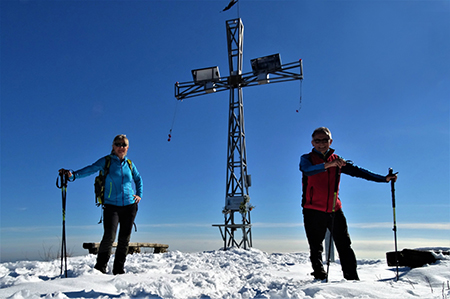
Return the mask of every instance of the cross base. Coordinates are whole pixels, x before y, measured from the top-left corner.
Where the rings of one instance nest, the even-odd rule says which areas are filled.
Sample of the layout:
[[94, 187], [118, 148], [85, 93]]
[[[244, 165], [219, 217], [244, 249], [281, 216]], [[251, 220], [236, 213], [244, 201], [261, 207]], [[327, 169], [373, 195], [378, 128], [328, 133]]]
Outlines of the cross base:
[[[242, 224], [234, 224], [234, 212], [230, 212], [230, 214], [225, 214], [225, 224], [213, 224], [212, 227], [218, 227], [224, 242], [224, 246], [223, 249], [226, 250], [229, 248], [234, 247], [248, 249], [252, 247], [252, 241], [250, 217], [250, 212], [248, 212], [248, 219], [243, 215]], [[240, 240], [234, 236], [237, 230], [241, 230], [242, 234], [242, 239]]]

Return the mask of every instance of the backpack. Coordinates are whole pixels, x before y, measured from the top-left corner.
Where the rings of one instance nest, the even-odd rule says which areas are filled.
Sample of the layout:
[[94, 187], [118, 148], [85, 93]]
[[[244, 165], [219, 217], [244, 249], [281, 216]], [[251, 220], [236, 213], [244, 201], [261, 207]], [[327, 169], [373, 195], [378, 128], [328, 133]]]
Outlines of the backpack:
[[434, 264], [437, 260], [435, 254], [439, 254], [439, 252], [433, 252], [428, 250], [408, 249], [403, 249], [402, 251], [392, 252], [386, 252], [386, 257], [388, 266], [406, 266], [412, 268], [422, 267], [427, 264]]
[[[104, 198], [105, 184], [106, 178], [109, 173], [109, 169], [111, 162], [111, 156], [109, 155], [105, 157], [105, 166], [104, 173], [100, 170], [99, 174], [95, 179], [94, 184], [95, 198], [95, 202], [97, 206], [103, 206], [104, 202]], [[126, 160], [130, 168], [130, 169], [132, 173], [132, 164], [131, 160], [128, 159]]]

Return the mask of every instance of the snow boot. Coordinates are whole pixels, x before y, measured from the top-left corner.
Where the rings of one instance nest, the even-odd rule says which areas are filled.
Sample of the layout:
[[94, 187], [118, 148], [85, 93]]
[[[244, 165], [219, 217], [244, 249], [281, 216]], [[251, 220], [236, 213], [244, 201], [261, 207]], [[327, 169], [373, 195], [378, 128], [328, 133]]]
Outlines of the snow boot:
[[347, 280], [354, 280], [358, 281], [360, 280], [356, 271], [355, 271], [351, 273], [345, 273], [344, 271], [344, 278]]
[[93, 267], [104, 274], [106, 274], [107, 266], [107, 264], [109, 260], [109, 254], [105, 253], [98, 253], [97, 257], [97, 261], [95, 266]]
[[310, 259], [312, 263], [312, 267], [314, 271], [310, 274], [312, 275], [318, 280], [323, 280], [327, 279], [327, 273], [324, 269], [322, 260], [317, 258], [317, 259], [310, 258]]
[[114, 275], [123, 274], [125, 273], [124, 268], [124, 266], [126, 258], [126, 253], [117, 253], [116, 251], [113, 268], [113, 273]]
[[311, 275], [313, 275], [316, 280], [323, 280], [327, 279], [327, 274], [323, 269], [322, 271], [312, 272]]

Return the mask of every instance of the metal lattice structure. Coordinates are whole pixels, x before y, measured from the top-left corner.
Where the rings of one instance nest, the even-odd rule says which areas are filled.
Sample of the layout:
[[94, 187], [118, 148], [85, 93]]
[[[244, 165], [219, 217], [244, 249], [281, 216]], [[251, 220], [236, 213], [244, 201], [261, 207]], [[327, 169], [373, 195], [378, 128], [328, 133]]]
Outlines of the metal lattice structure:
[[[243, 36], [244, 28], [241, 18], [226, 21], [228, 57], [230, 76], [221, 78], [217, 67], [196, 70], [192, 71], [194, 81], [175, 84], [175, 96], [177, 100], [181, 100], [206, 94], [230, 90], [229, 101], [229, 108], [227, 154], [227, 167], [226, 190], [224, 214], [224, 224], [212, 225], [219, 227], [224, 244], [224, 250], [231, 246], [242, 247], [246, 249], [252, 247], [251, 223], [250, 212], [252, 208], [248, 190], [251, 184], [251, 178], [247, 172], [247, 161], [244, 122], [243, 96], [242, 88], [252, 86], [303, 79], [302, 61], [281, 65], [278, 54], [263, 58], [263, 60], [252, 60], [253, 72], [242, 73], [243, 57]], [[235, 239], [235, 233], [238, 229], [242, 231], [242, 240]], [[241, 213], [240, 223], [236, 223], [235, 212]], [[271, 58], [278, 59], [277, 63], [272, 64]], [[299, 72], [294, 72], [295, 68]]]

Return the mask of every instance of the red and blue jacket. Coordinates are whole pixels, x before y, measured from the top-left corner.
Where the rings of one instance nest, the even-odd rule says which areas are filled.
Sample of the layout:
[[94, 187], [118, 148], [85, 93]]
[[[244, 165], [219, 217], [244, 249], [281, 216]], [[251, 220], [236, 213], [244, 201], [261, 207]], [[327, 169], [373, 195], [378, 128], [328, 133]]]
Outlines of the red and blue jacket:
[[[325, 162], [330, 162], [341, 157], [333, 153], [335, 149], [330, 149], [325, 155], [314, 149], [309, 153], [301, 156], [300, 169], [303, 175], [302, 180], [302, 207], [306, 209], [313, 209], [329, 213], [333, 212], [333, 204], [335, 212], [342, 208], [342, 204], [339, 198], [339, 183], [341, 173], [356, 177], [363, 178], [370, 181], [381, 182], [386, 182], [386, 176], [379, 175], [355, 165], [351, 161], [347, 161], [346, 165], [341, 168], [333, 167], [325, 169]], [[336, 201], [334, 204], [335, 196], [336, 191]]]

